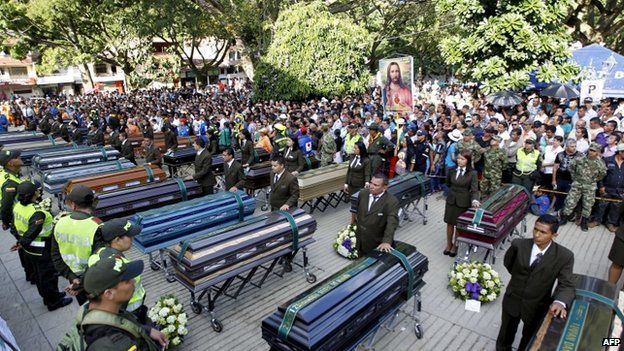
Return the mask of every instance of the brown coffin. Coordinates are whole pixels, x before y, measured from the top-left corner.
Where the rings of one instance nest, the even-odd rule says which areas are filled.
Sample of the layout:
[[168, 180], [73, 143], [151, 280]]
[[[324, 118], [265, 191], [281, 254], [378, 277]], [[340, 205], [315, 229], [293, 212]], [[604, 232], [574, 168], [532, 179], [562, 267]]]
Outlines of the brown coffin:
[[[134, 136], [128, 138], [128, 141], [133, 147], [135, 155], [143, 155], [143, 149], [142, 145], [143, 141], [143, 136]], [[178, 148], [192, 147], [193, 141], [193, 136], [177, 136]], [[154, 133], [154, 144], [159, 148], [161, 152], [166, 152], [164, 137], [164, 133]]]
[[102, 193], [154, 182], [164, 181], [167, 177], [166, 173], [156, 165], [147, 166], [143, 165], [117, 172], [98, 175], [90, 177], [79, 178], [69, 181], [66, 185], [64, 191], [67, 195], [71, 191], [74, 186], [81, 185], [87, 186], [97, 193]]

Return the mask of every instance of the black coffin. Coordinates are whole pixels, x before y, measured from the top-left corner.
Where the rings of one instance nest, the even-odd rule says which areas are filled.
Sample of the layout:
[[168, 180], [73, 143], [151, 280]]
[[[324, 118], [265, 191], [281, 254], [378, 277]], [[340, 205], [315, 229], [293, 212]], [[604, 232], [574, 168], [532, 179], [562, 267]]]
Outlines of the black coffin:
[[250, 166], [248, 171], [246, 172], [244, 184], [244, 188], [251, 190], [255, 190], [262, 189], [266, 187], [270, 186], [270, 181], [271, 165], [270, 161], [266, 161], [261, 163], [257, 163]]
[[201, 186], [196, 182], [192, 180], [183, 180], [175, 178], [163, 182], [151, 183], [141, 186], [127, 188], [112, 192], [100, 194], [98, 204], [94, 211], [94, 215], [106, 221], [112, 218], [126, 217], [139, 212], [157, 208], [166, 205], [195, 198], [202, 195]]
[[[354, 349], [371, 331], [376, 329], [387, 315], [395, 311], [406, 302], [408, 290], [408, 274], [400, 260], [389, 254], [384, 254], [376, 251], [371, 256], [360, 259], [293, 299], [279, 306], [277, 310], [262, 321], [262, 335], [273, 350], [310, 350], [321, 351]], [[428, 269], [428, 259], [412, 246], [401, 242], [396, 242], [396, 250], [404, 255], [413, 271], [412, 293], [417, 292], [424, 284], [423, 277]], [[285, 314], [294, 318], [290, 331], [285, 332], [283, 327], [289, 325], [284, 320]], [[304, 305], [297, 310], [295, 303]]]
[[[419, 172], [413, 172], [398, 176], [390, 180], [387, 191], [398, 199], [400, 207], [403, 207], [429, 194], [430, 192], [430, 182], [428, 177]], [[359, 191], [351, 196], [351, 212], [357, 212], [357, 206], [359, 195]]]
[[[193, 163], [197, 152], [192, 148], [186, 148], [163, 154], [163, 164], [170, 166], [179, 166]], [[223, 159], [221, 154], [213, 154], [212, 167], [213, 172], [219, 174], [223, 172]], [[260, 162], [268, 160], [270, 155], [264, 149], [256, 148], [256, 151]], [[235, 154], [235, 159], [241, 162], [241, 153], [237, 151]]]
[[66, 151], [68, 152], [60, 154], [52, 153], [33, 157], [32, 167], [41, 172], [51, 169], [61, 168], [115, 160], [121, 158], [121, 154], [110, 146], [105, 148], [97, 148], [86, 150], [81, 149]]
[[208, 229], [192, 240], [184, 242], [170, 250], [170, 257], [177, 276], [182, 283], [193, 291], [199, 291], [247, 270], [253, 266], [257, 266], [259, 261], [297, 251], [301, 247], [306, 246], [314, 241], [312, 235], [316, 230], [316, 221], [302, 210], [297, 209], [291, 213], [279, 211], [251, 218], [239, 223], [217, 229]]
[[[613, 319], [615, 315], [610, 306], [595, 299], [582, 296], [577, 289], [577, 295], [571, 306], [568, 307], [566, 320], [553, 318], [542, 341], [537, 341], [535, 336], [531, 344], [537, 343], [538, 350], [543, 351], [570, 350], [602, 350], [601, 345], [604, 338], [610, 337]], [[613, 284], [597, 278], [583, 275], [574, 275], [575, 288], [584, 291], [592, 292], [612, 302], [617, 302], [619, 292]]]
[[32, 142], [41, 141], [45, 141], [53, 139], [51, 136], [45, 135], [43, 133], [35, 132], [20, 132], [16, 133], [10, 132], [12, 133], [3, 134], [0, 138], [0, 144], [8, 145], [12, 144]]
[[482, 237], [499, 238], [510, 233], [525, 216], [529, 206], [529, 195], [523, 187], [518, 185], [508, 184], [503, 186], [484, 201], [479, 209], [470, 208], [459, 217], [457, 221], [457, 229], [462, 236], [478, 239], [478, 236]]

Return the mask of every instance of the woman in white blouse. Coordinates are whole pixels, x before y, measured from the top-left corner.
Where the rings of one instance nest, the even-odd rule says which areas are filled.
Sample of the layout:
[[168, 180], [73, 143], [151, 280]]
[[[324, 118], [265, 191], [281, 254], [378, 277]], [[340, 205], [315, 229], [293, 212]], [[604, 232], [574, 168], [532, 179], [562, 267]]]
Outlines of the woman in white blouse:
[[557, 154], [565, 150], [562, 148], [563, 138], [558, 135], [554, 137], [552, 144], [546, 146], [545, 148], [543, 160], [541, 166], [541, 182], [543, 187], [551, 188], [553, 168]]
[[589, 148], [588, 133], [586, 128], [578, 128], [575, 130], [575, 134], [577, 142], [577, 151], [583, 154], [586, 154]]

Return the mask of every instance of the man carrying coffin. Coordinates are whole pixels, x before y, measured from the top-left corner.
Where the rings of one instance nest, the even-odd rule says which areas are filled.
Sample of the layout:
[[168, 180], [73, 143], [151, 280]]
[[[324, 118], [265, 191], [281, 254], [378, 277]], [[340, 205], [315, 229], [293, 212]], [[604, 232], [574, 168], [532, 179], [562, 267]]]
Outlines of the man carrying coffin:
[[243, 188], [244, 176], [240, 162], [234, 159], [234, 150], [231, 148], [227, 148], [222, 152], [224, 163], [224, 172], [223, 174], [225, 186], [225, 190], [233, 192]]
[[399, 220], [398, 216], [399, 204], [395, 196], [387, 192], [388, 184], [388, 179], [383, 173], [378, 173], [372, 178], [368, 189], [362, 189], [359, 194], [358, 199], [356, 219], [356, 248], [359, 256], [363, 256], [375, 249], [385, 252], [390, 252], [395, 232], [398, 226]]
[[281, 156], [276, 156], [271, 162], [271, 179], [269, 201], [272, 211], [279, 210], [287, 211], [296, 208], [298, 204], [299, 192], [299, 187], [297, 178], [290, 173], [285, 168], [285, 159]]

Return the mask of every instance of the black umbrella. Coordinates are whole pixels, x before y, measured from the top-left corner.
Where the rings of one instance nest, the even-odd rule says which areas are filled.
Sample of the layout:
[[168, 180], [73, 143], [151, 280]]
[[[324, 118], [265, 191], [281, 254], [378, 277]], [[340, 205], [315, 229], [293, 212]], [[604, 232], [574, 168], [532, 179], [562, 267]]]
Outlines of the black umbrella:
[[571, 86], [566, 84], [555, 83], [550, 85], [541, 91], [541, 95], [550, 97], [568, 99], [566, 100], [579, 97], [580, 93], [575, 88]]
[[487, 101], [497, 107], [505, 107], [514, 106], [522, 103], [524, 99], [519, 94], [509, 91], [501, 91], [488, 96], [487, 97]]

